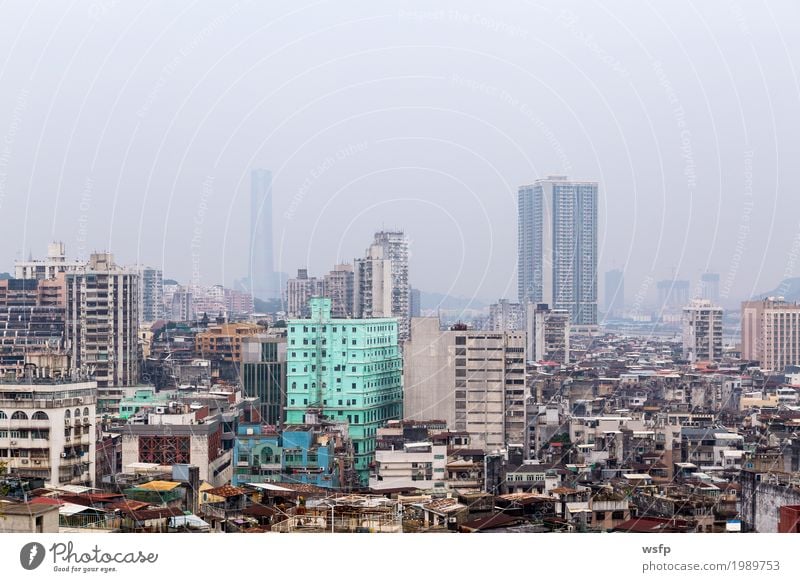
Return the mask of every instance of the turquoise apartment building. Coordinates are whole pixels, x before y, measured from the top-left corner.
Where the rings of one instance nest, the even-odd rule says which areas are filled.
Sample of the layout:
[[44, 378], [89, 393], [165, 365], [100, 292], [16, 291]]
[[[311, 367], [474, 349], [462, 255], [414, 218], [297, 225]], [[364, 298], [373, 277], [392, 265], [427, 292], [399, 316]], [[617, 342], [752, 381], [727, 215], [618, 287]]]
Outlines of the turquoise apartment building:
[[398, 321], [392, 318], [356, 319], [331, 319], [331, 300], [327, 298], [311, 298], [310, 303], [311, 318], [288, 320], [287, 351], [286, 425], [304, 424], [306, 411], [312, 409], [319, 410], [321, 415], [337, 422], [348, 422], [348, 432], [353, 444], [356, 471], [362, 484], [367, 485], [370, 465], [374, 457], [377, 430], [389, 420], [400, 419], [402, 414], [403, 375], [402, 360], [398, 343]]

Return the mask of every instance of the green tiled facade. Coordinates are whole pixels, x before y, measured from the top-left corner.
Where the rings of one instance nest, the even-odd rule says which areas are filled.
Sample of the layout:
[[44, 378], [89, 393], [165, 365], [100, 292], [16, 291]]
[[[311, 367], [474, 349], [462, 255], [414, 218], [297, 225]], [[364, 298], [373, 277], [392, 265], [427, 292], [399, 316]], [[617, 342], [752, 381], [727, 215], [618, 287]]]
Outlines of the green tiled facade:
[[392, 318], [358, 319], [331, 319], [331, 300], [327, 298], [312, 298], [310, 302], [311, 318], [288, 321], [286, 424], [303, 424], [306, 410], [310, 408], [320, 409], [323, 415], [334, 421], [348, 421], [355, 454], [355, 467], [363, 484], [368, 483], [369, 465], [373, 461], [377, 431], [387, 420], [400, 419], [402, 412], [402, 359], [398, 344], [398, 322]]

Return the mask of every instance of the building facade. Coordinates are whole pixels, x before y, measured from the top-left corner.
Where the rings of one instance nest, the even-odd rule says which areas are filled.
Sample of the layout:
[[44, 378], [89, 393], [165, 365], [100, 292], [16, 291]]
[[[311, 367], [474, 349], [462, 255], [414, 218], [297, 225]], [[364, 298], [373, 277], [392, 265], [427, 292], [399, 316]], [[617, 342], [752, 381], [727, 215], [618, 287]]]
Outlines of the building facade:
[[376, 318], [393, 316], [392, 309], [392, 263], [385, 255], [383, 246], [373, 244], [367, 250], [365, 258], [355, 260], [354, 307], [353, 311], [356, 318]]
[[90, 370], [101, 389], [110, 386], [128, 386], [137, 383], [139, 378], [138, 328], [140, 296], [138, 274], [115, 266], [112, 254], [104, 253], [92, 254], [87, 265], [80, 271], [66, 273], [66, 335], [73, 367]]
[[332, 317], [337, 318], [346, 318], [353, 317], [354, 273], [354, 269], [352, 265], [348, 264], [338, 264], [324, 277], [324, 296], [329, 297], [332, 303]]
[[525, 307], [518, 303], [512, 303], [505, 299], [501, 299], [498, 303], [490, 304], [488, 329], [492, 331], [522, 331], [525, 327]]
[[312, 297], [325, 295], [325, 287], [324, 280], [317, 279], [316, 277], [309, 277], [307, 269], [298, 269], [297, 276], [287, 280], [286, 289], [286, 309], [288, 318], [302, 318], [310, 316], [309, 301]]
[[519, 303], [547, 303], [557, 308], [569, 311], [573, 325], [592, 326], [597, 324], [597, 242], [598, 222], [597, 215], [598, 183], [569, 180], [564, 176], [551, 176], [518, 188], [518, 286]]
[[537, 362], [546, 361], [553, 361], [564, 364], [569, 363], [570, 353], [570, 314], [565, 310], [550, 309], [547, 304], [528, 303], [527, 308], [527, 354], [530, 359]]
[[460, 329], [441, 330], [438, 317], [424, 317], [412, 319], [411, 338], [404, 349], [404, 418], [418, 420], [434, 418], [444, 420], [451, 429], [467, 432], [473, 446], [487, 450], [499, 450], [511, 445], [521, 445], [525, 441], [526, 407], [525, 365], [526, 332], [495, 332]]
[[242, 344], [241, 353], [242, 360], [241, 369], [241, 378], [244, 397], [257, 397], [259, 402], [261, 421], [267, 425], [278, 426], [282, 425], [284, 408], [286, 404], [286, 338], [271, 338], [258, 335], [245, 338]]
[[30, 259], [26, 261], [15, 261], [15, 278], [20, 279], [54, 279], [60, 274], [71, 272], [81, 269], [84, 265], [84, 262], [75, 260], [69, 262], [66, 258], [65, 247], [64, 242], [53, 242], [48, 245], [48, 253], [46, 259]]
[[149, 267], [138, 267], [137, 272], [139, 276], [140, 313], [139, 320], [140, 325], [144, 323], [151, 323], [159, 319], [163, 319], [165, 315], [164, 304], [164, 297], [163, 274], [161, 270]]
[[380, 231], [375, 233], [374, 244], [381, 246], [383, 250], [383, 256], [391, 262], [391, 315], [399, 319], [399, 334], [401, 341], [408, 338], [410, 311], [410, 295], [411, 289], [409, 281], [409, 241], [403, 231]]
[[701, 299], [693, 301], [683, 309], [683, 320], [682, 324], [683, 330], [683, 358], [693, 363], [700, 361], [716, 362], [722, 360], [723, 348], [723, 309], [712, 304], [710, 300]]
[[54, 486], [73, 484], [93, 486], [95, 478], [95, 434], [97, 383], [93, 381], [72, 382], [37, 378], [35, 383], [22, 380], [18, 382], [0, 383], [0, 461], [6, 462], [8, 474], [22, 477], [43, 479]]
[[800, 365], [800, 304], [787, 302], [781, 297], [772, 297], [763, 300], [743, 302], [741, 322], [742, 328], [742, 359], [758, 361], [763, 369], [778, 372], [782, 372], [786, 366]]
[[388, 420], [399, 419], [402, 412], [403, 381], [402, 360], [399, 352], [397, 320], [389, 318], [338, 320], [331, 318], [331, 301], [327, 298], [311, 298], [311, 318], [288, 320], [286, 425], [304, 424], [307, 410], [312, 409], [335, 422], [347, 422], [354, 449], [355, 467], [362, 482], [366, 484], [374, 454], [377, 429]]

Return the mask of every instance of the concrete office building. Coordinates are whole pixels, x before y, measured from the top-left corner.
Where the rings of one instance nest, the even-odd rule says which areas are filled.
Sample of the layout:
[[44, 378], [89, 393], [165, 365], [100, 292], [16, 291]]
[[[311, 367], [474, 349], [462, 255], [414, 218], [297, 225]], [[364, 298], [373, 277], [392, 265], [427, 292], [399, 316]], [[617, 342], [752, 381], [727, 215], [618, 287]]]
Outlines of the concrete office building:
[[528, 303], [527, 308], [527, 354], [530, 359], [537, 362], [546, 361], [553, 361], [565, 364], [569, 363], [570, 351], [570, 314], [565, 310], [551, 310], [547, 304]]
[[564, 176], [549, 176], [530, 185], [520, 186], [518, 194], [518, 288], [519, 303], [547, 303], [555, 308], [569, 311], [572, 324], [578, 326], [593, 326], [597, 324], [597, 278], [598, 186], [597, 182], [569, 180]]
[[421, 317], [421, 294], [420, 289], [412, 288], [410, 292], [410, 317]]
[[70, 347], [70, 355], [73, 366], [91, 372], [100, 389], [110, 386], [129, 386], [137, 383], [139, 376], [138, 342], [139, 288], [138, 274], [115, 265], [112, 254], [107, 253], [96, 253], [91, 255], [88, 264], [80, 270], [66, 274], [66, 337]]
[[722, 321], [723, 315], [723, 309], [713, 305], [710, 301], [702, 299], [696, 299], [683, 309], [682, 333], [683, 339], [683, 347], [682, 352], [683, 358], [693, 363], [700, 361], [716, 362], [722, 359], [723, 345], [722, 341], [723, 327]]
[[800, 365], [800, 304], [787, 302], [781, 297], [771, 297], [763, 300], [743, 302], [741, 319], [742, 359], [758, 361], [763, 369], [782, 373], [786, 366]]
[[385, 256], [384, 249], [381, 245], [373, 244], [367, 250], [365, 258], [355, 260], [354, 303], [354, 317], [359, 318], [373, 318], [392, 317], [392, 262]]
[[496, 332], [469, 330], [457, 327], [449, 330], [441, 330], [439, 319], [435, 317], [412, 318], [411, 337], [404, 348], [404, 419], [423, 420], [434, 418], [444, 420], [451, 429], [468, 432], [472, 446], [489, 450], [498, 450], [510, 445], [523, 445], [525, 441], [526, 409], [525, 363], [526, 355], [526, 334], [522, 332]]
[[93, 381], [69, 381], [38, 376], [27, 380], [0, 382], [0, 461], [7, 463], [7, 472], [13, 476], [43, 479], [52, 486], [72, 484], [94, 486], [95, 474], [95, 434], [97, 383]]
[[396, 319], [388, 318], [339, 320], [331, 318], [331, 300], [327, 298], [311, 298], [311, 318], [288, 320], [286, 425], [304, 424], [307, 411], [313, 410], [335, 422], [347, 422], [354, 449], [355, 468], [363, 485], [368, 481], [370, 464], [373, 460], [377, 430], [388, 420], [400, 419], [402, 412], [403, 362], [399, 351]]

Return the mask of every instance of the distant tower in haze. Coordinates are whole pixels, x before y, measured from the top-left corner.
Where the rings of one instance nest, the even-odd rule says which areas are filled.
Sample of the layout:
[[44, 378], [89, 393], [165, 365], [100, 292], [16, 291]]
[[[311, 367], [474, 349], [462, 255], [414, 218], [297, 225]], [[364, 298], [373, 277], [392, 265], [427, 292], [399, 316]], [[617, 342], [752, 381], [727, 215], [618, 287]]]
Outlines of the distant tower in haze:
[[251, 204], [249, 277], [251, 290], [254, 296], [260, 299], [273, 299], [280, 297], [280, 291], [277, 286], [273, 263], [272, 180], [271, 171], [263, 169], [254, 169], [251, 174]]
[[625, 300], [624, 281], [624, 276], [623, 271], [616, 269], [605, 272], [605, 298], [606, 316], [612, 318], [620, 317], [624, 309]]
[[720, 299], [720, 275], [716, 273], [707, 272], [701, 275], [701, 294], [700, 298], [708, 300], [714, 304], [718, 304]]

